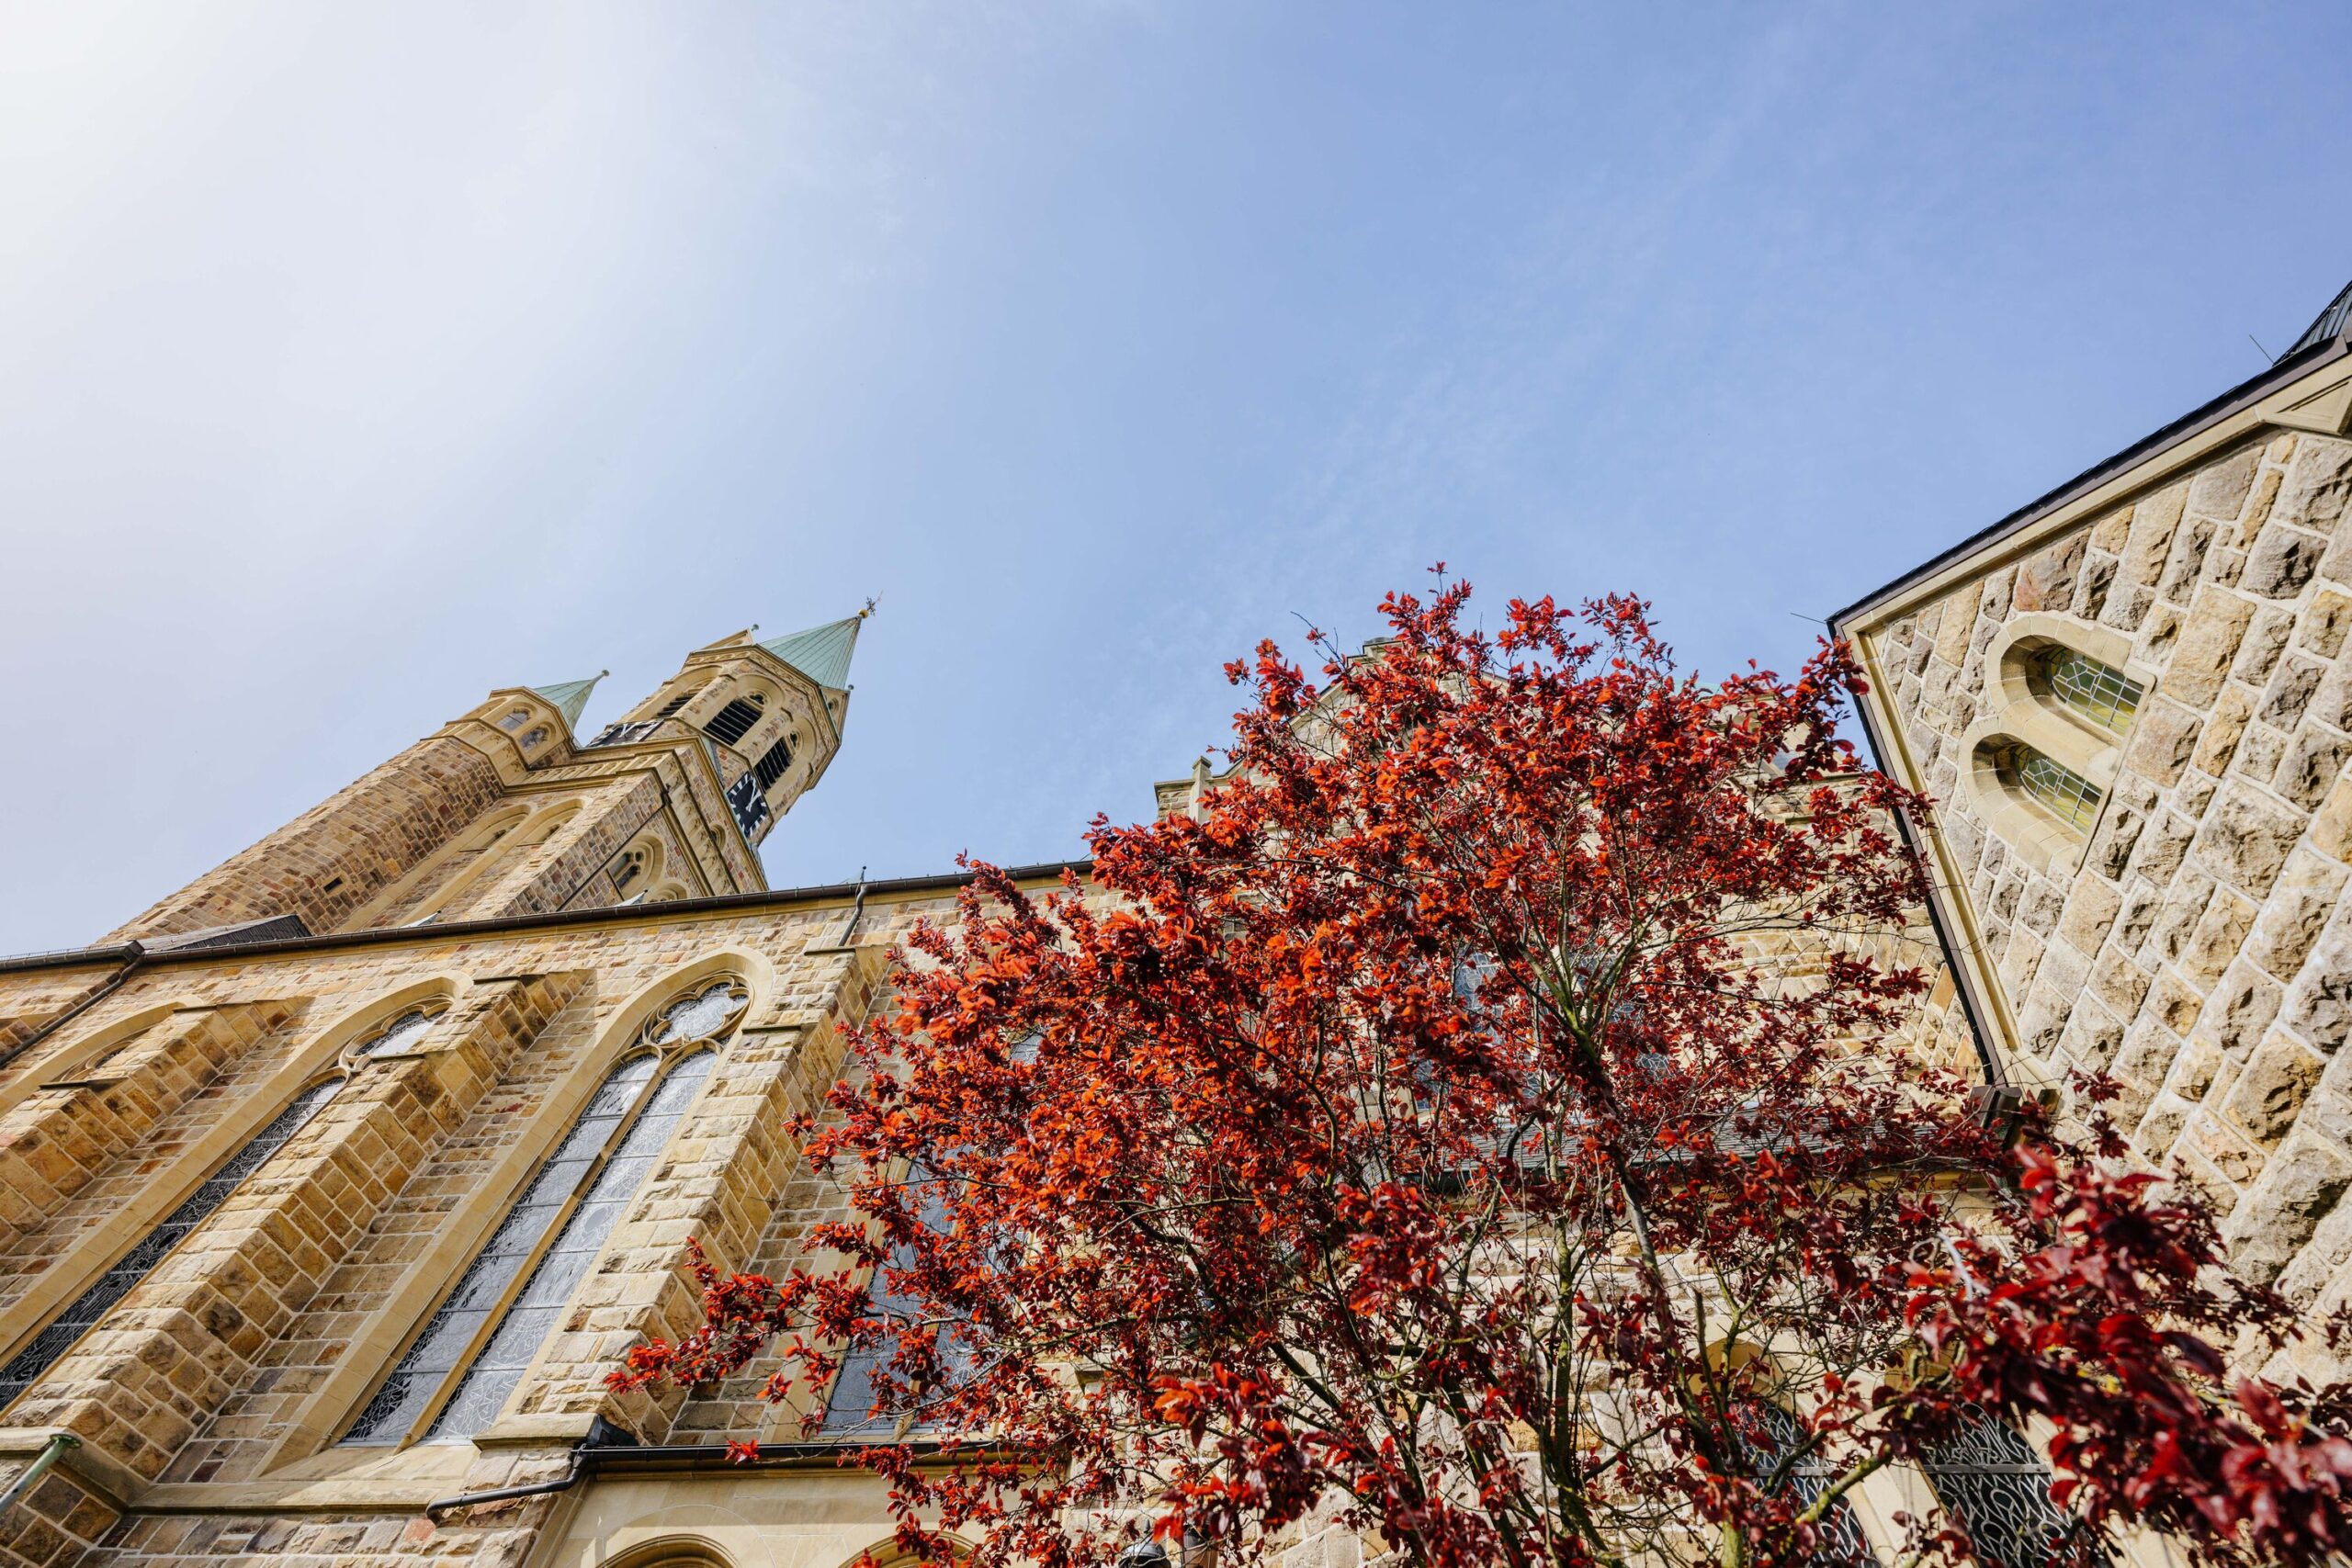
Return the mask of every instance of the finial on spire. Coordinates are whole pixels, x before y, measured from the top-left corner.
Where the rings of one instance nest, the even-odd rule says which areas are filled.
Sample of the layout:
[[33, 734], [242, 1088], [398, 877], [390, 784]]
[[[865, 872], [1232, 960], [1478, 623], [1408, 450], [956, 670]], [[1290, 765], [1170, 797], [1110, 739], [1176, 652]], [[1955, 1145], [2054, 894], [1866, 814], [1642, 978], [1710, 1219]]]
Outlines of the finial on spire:
[[881, 596], [877, 594], [867, 597], [854, 619], [862, 620], [870, 616], [878, 607]]

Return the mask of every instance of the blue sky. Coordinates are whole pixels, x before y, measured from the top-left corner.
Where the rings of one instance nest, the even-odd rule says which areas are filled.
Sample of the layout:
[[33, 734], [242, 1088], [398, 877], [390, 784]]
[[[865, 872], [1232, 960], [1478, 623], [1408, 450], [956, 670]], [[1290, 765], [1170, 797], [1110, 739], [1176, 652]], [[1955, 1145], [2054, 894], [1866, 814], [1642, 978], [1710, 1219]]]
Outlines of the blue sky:
[[944, 870], [960, 850], [1017, 862], [1068, 853], [1095, 810], [1131, 819], [1221, 731], [1234, 704], [1221, 661], [1309, 619], [1350, 638], [1372, 633], [1376, 598], [1442, 557], [1486, 594], [1643, 592], [1690, 664], [1794, 663], [1825, 614], [2262, 367], [2352, 274], [2342, 6], [1612, 6], [1039, 5], [53, 7], [0, 15], [0, 517], [10, 571], [0, 671], [12, 710], [0, 818], [14, 826], [0, 951], [80, 943], [288, 818], [496, 687], [613, 671], [585, 722], [599, 726], [698, 645], [756, 620], [773, 634], [884, 600], [860, 648], [844, 752], [767, 846], [776, 885]]

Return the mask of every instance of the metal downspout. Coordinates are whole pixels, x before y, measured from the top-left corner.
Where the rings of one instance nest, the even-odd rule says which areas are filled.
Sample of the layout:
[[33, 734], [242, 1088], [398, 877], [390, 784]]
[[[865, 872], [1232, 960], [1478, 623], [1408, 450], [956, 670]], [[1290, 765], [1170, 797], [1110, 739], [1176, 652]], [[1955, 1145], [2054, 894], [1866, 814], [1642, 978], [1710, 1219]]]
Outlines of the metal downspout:
[[59, 1432], [51, 1435], [39, 1454], [4, 1492], [0, 1492], [0, 1514], [4, 1512], [22, 1498], [53, 1466], [67, 1449], [81, 1447], [81, 1438], [68, 1432]]

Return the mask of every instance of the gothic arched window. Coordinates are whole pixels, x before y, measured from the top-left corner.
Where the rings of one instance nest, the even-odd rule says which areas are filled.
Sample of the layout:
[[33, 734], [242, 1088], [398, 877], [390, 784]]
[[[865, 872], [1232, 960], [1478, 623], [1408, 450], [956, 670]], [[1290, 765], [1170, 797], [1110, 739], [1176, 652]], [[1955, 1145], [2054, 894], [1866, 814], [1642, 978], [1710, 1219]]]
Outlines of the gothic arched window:
[[412, 1009], [386, 1024], [356, 1050], [357, 1058], [370, 1060], [408, 1051], [425, 1036], [439, 1021], [441, 1014], [438, 1010]]
[[731, 746], [741, 739], [760, 720], [763, 715], [764, 700], [759, 693], [731, 700], [704, 725], [705, 732], [721, 742]]
[[2128, 732], [2143, 691], [2120, 670], [2063, 643], [2052, 643], [2034, 657], [2035, 684], [2049, 693], [2065, 713], [2108, 734], [2120, 736]]
[[[874, 1346], [853, 1349], [844, 1354], [829, 1394], [820, 1429], [826, 1436], [897, 1438], [925, 1428], [924, 1412], [905, 1408], [906, 1389], [899, 1387], [891, 1364], [899, 1345], [892, 1328]], [[881, 1320], [921, 1320], [924, 1309], [920, 1299], [898, 1290], [890, 1274], [912, 1268], [917, 1260], [912, 1247], [900, 1243], [872, 1273], [867, 1298], [868, 1314]], [[907, 1170], [904, 1184], [919, 1190], [915, 1204], [918, 1224], [944, 1235], [948, 1228], [944, 1186], [918, 1164]], [[943, 1324], [930, 1334], [951, 1370], [962, 1361], [961, 1348]]]
[[236, 1188], [298, 1133], [339, 1089], [343, 1080], [337, 1077], [310, 1087], [232, 1155], [150, 1233], [85, 1291], [0, 1370], [0, 1406], [14, 1401], [156, 1267], [184, 1239], [215, 1213]]
[[2072, 829], [2086, 832], [2096, 820], [2103, 793], [2079, 773], [2035, 748], [2019, 743], [2005, 749], [1996, 764], [2005, 784]]
[[465, 1439], [491, 1426], [562, 1314], [711, 1070], [716, 1056], [709, 1047], [740, 1020], [746, 997], [739, 984], [724, 980], [672, 1004], [648, 1024], [640, 1050], [614, 1067], [342, 1441], [356, 1445], [397, 1445], [422, 1430], [427, 1439]]
[[[1939, 1504], [1965, 1528], [1977, 1558], [1989, 1568], [2041, 1568], [2041, 1564], [2060, 1561], [2059, 1548], [2082, 1525], [2051, 1500], [2051, 1473], [2024, 1438], [2004, 1423], [1978, 1412], [1953, 1437], [1927, 1450], [1919, 1463]], [[2092, 1562], [2108, 1561], [2107, 1553], [2093, 1550]]]

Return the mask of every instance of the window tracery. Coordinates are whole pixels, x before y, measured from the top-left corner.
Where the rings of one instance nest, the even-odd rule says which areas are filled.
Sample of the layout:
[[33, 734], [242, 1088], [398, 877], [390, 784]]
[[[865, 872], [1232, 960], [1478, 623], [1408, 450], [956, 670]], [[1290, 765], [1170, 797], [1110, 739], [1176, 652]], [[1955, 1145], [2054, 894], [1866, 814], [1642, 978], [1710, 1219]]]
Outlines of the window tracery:
[[424, 1427], [426, 1440], [461, 1440], [489, 1427], [519, 1382], [711, 1071], [717, 1058], [711, 1046], [738, 1022], [748, 1001], [748, 987], [727, 976], [693, 989], [655, 1014], [641, 1032], [639, 1047], [608, 1072], [568, 1131], [341, 1440], [354, 1446], [398, 1445]]
[[[2059, 1543], [2079, 1527], [2051, 1500], [2051, 1474], [2024, 1438], [2004, 1423], [1979, 1414], [1948, 1441], [1932, 1446], [1921, 1459], [1921, 1467], [1939, 1504], [1967, 1530], [1978, 1558], [1990, 1568], [2034, 1568], [2055, 1560]], [[2103, 1561], [2106, 1554], [2094, 1551], [2092, 1561]]]
[[441, 1018], [443, 1010], [417, 1008], [407, 1010], [379, 1029], [355, 1051], [355, 1056], [361, 1060], [372, 1060], [410, 1051], [429, 1033]]
[[667, 1048], [684, 1044], [715, 1041], [729, 1032], [739, 1019], [748, 1000], [748, 993], [740, 981], [725, 977], [690, 996], [673, 1003], [647, 1025], [646, 1039], [649, 1044]]

